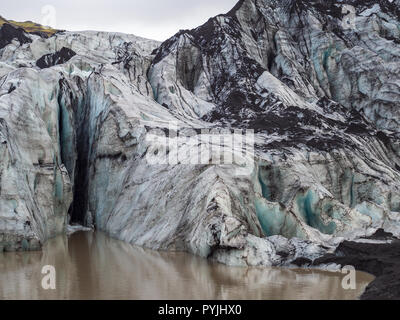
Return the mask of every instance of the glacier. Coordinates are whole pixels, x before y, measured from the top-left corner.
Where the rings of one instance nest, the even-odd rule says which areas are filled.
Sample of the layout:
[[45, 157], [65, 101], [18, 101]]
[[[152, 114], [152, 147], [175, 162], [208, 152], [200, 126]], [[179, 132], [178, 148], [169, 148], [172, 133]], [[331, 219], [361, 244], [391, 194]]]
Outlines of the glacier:
[[[400, 30], [399, 1], [241, 0], [230, 12], [214, 17], [194, 30], [182, 30], [163, 43], [121, 33], [61, 31], [48, 38], [12, 29], [17, 36], [5, 40], [0, 57], [0, 251], [37, 250], [50, 238], [65, 232], [69, 223], [91, 224], [115, 238], [150, 249], [184, 251], [231, 265], [244, 266], [287, 266], [299, 258], [315, 259], [334, 250], [341, 242], [369, 236], [381, 228], [400, 237]], [[201, 129], [216, 132], [238, 130], [254, 132], [253, 156], [229, 165], [205, 160], [198, 163], [191, 152], [195, 146], [208, 151], [222, 142], [201, 135], [194, 141], [188, 138]], [[354, 29], [343, 25], [346, 4], [355, 7]], [[220, 159], [218, 148], [212, 149], [209, 158]]]

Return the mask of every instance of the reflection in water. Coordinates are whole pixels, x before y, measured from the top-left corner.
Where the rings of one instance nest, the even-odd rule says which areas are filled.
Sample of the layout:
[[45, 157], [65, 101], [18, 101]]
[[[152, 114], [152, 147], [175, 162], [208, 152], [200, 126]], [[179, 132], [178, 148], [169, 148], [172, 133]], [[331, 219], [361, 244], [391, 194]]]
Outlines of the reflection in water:
[[[42, 252], [8, 253], [0, 253], [0, 299], [172, 299], [199, 299], [203, 300], [214, 299], [344, 299], [357, 299], [373, 277], [364, 273], [357, 273], [357, 290], [344, 291], [341, 286], [343, 274], [326, 272], [267, 268], [232, 268], [183, 253], [172, 253], [148, 251], [110, 238], [103, 233], [76, 233], [69, 238], [59, 237], [48, 242]], [[42, 275], [41, 270], [44, 265], [53, 265], [57, 269], [56, 290], [45, 290], [41, 288]]]

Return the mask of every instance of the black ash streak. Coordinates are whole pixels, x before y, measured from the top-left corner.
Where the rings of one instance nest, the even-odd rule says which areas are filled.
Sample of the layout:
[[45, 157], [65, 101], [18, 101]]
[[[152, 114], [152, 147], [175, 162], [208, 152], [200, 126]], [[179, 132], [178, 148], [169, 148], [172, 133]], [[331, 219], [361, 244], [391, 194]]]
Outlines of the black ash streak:
[[36, 64], [39, 68], [43, 69], [68, 62], [70, 59], [76, 55], [76, 53], [72, 50], [68, 48], [63, 47], [60, 51], [42, 56], [36, 63]]

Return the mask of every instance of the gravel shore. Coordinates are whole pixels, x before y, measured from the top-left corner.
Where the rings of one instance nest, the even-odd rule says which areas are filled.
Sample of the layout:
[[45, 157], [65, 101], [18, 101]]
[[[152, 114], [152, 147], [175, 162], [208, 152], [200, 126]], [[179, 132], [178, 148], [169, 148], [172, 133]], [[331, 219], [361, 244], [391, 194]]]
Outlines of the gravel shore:
[[[357, 270], [366, 272], [376, 276], [375, 280], [369, 284], [360, 300], [400, 300], [400, 240], [395, 238], [392, 234], [386, 233], [382, 230], [378, 230], [376, 234], [367, 239], [382, 241], [382, 243], [374, 243], [352, 242], [346, 241], [339, 245], [334, 254], [330, 254], [315, 260], [313, 263], [314, 266], [325, 264], [334, 263], [342, 265], [353, 265]], [[389, 241], [386, 243], [383, 241]]]

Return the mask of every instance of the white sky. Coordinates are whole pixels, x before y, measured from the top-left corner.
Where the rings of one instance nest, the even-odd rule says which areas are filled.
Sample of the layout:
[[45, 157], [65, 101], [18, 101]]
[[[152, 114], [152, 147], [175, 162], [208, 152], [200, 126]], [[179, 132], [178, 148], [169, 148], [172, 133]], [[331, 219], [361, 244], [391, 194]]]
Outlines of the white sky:
[[73, 31], [92, 30], [122, 32], [162, 41], [172, 36], [181, 29], [190, 29], [198, 26], [207, 21], [209, 17], [228, 12], [239, 0], [13, 0], [9, 1], [1, 0], [0, 15], [7, 19], [19, 21], [29, 20], [40, 23], [48, 21], [47, 25], [53, 25], [49, 11], [42, 13], [42, 9], [47, 5], [53, 6], [55, 10], [55, 28]]

